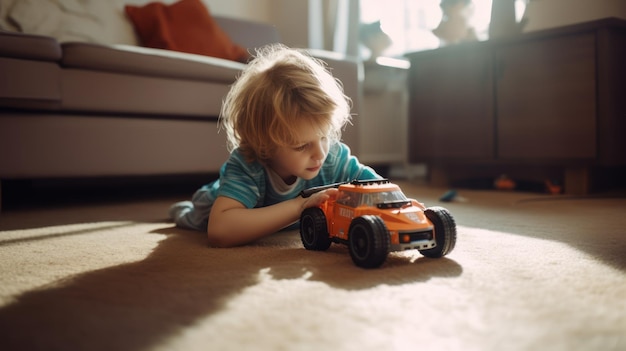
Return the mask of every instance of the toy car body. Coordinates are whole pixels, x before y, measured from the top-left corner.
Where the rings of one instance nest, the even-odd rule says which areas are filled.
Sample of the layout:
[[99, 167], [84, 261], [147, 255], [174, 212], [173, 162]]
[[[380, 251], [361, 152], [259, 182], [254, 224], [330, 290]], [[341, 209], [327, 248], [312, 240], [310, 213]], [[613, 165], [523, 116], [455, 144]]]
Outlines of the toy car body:
[[454, 248], [456, 241], [456, 225], [449, 211], [442, 207], [432, 207], [424, 209], [416, 200], [407, 198], [402, 192], [399, 186], [384, 179], [380, 180], [354, 181], [347, 183], [340, 183], [308, 189], [301, 194], [305, 197], [328, 188], [337, 187], [339, 191], [337, 197], [327, 200], [318, 207], [308, 208], [302, 212], [300, 220], [300, 232], [302, 243], [306, 249], [322, 251], [327, 250], [333, 242], [347, 245], [354, 263], [360, 267], [369, 268], [379, 267], [386, 259], [389, 252], [413, 249], [418, 249], [423, 256], [435, 258], [445, 256]]

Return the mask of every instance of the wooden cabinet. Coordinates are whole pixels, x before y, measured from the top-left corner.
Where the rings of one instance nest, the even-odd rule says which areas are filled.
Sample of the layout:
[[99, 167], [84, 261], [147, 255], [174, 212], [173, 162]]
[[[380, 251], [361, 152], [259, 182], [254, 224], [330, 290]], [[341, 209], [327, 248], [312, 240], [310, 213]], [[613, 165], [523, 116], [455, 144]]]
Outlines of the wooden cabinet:
[[498, 148], [496, 159], [594, 159], [596, 155], [596, 83], [595, 36], [591, 33], [582, 33], [498, 46], [495, 50], [496, 94], [496, 112], [497, 120], [496, 135]]
[[469, 158], [488, 159], [494, 157], [494, 139], [492, 57], [491, 53], [480, 45], [475, 47], [461, 47], [443, 52], [434, 51], [412, 59], [409, 80], [410, 102], [409, 134], [408, 138], [410, 159], [415, 162], [435, 158]]
[[479, 165], [488, 165], [493, 172], [500, 172], [510, 165], [561, 168], [567, 193], [584, 193], [590, 191], [590, 179], [594, 166], [626, 166], [626, 68], [626, 21], [612, 18], [582, 24], [520, 35], [512, 38], [460, 45], [409, 54], [411, 65], [409, 76], [409, 162], [424, 163], [440, 169], [455, 165], [454, 176], [460, 176], [459, 164], [469, 171]]

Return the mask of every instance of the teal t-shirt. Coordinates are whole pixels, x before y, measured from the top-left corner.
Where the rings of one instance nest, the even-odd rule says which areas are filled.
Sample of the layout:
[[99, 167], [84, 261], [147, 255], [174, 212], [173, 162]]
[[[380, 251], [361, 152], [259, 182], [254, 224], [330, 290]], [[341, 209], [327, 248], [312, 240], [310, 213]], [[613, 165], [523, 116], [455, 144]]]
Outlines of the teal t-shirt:
[[355, 156], [351, 154], [349, 147], [342, 143], [335, 143], [330, 146], [328, 155], [318, 175], [311, 180], [297, 179], [295, 184], [291, 186], [288, 191], [280, 191], [273, 187], [268, 172], [264, 166], [257, 162], [247, 162], [238, 150], [234, 150], [220, 170], [219, 179], [203, 187], [206, 191], [204, 200], [213, 203], [218, 196], [224, 196], [237, 200], [248, 208], [268, 206], [297, 197], [302, 190], [312, 187], [359, 179], [377, 179], [382, 178], [372, 168], [361, 164]]
[[218, 179], [198, 189], [193, 196], [191, 202], [184, 201], [173, 206], [178, 211], [178, 215], [172, 215], [177, 225], [184, 228], [206, 231], [208, 220], [212, 206], [219, 195], [229, 197], [241, 203], [248, 208], [262, 207], [271, 205], [297, 197], [301, 191], [312, 187], [347, 181], [381, 178], [372, 168], [362, 165], [355, 156], [351, 155], [349, 147], [342, 143], [336, 143], [331, 145], [326, 159], [318, 175], [311, 180], [297, 179], [293, 185], [286, 185], [273, 172], [257, 162], [247, 162], [238, 150], [234, 150], [221, 168]]

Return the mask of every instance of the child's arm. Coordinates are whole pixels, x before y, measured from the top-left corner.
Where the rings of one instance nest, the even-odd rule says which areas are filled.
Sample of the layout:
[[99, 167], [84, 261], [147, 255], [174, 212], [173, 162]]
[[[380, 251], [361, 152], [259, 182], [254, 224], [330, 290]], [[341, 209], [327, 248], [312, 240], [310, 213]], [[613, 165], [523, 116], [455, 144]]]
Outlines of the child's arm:
[[216, 247], [231, 247], [246, 244], [278, 231], [299, 220], [301, 212], [307, 208], [316, 206], [337, 193], [337, 189], [329, 189], [317, 193], [307, 198], [299, 197], [269, 206], [249, 209], [237, 200], [221, 196], [217, 198], [212, 207], [209, 217], [207, 232], [210, 245]]

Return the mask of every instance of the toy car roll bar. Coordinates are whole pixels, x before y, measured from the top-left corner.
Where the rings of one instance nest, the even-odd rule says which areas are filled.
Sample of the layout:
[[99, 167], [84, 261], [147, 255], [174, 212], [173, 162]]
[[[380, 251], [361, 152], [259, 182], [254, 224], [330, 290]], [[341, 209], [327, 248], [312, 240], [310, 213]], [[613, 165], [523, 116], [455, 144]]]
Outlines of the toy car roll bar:
[[338, 188], [340, 185], [350, 183], [348, 182], [337, 182], [339, 183], [334, 183], [326, 185], [308, 188], [300, 192], [300, 196], [304, 198], [310, 197], [312, 195], [318, 192], [328, 189], [334, 188]]
[[384, 184], [389, 183], [389, 180], [385, 178], [381, 179], [356, 180], [328, 184], [327, 185], [312, 187], [301, 191], [300, 194], [303, 198], [307, 198], [316, 193], [327, 189], [336, 188], [343, 184], [363, 185], [378, 184]]

